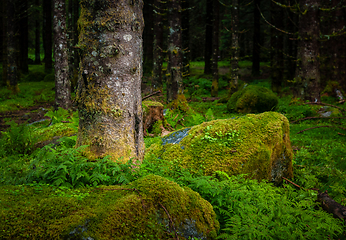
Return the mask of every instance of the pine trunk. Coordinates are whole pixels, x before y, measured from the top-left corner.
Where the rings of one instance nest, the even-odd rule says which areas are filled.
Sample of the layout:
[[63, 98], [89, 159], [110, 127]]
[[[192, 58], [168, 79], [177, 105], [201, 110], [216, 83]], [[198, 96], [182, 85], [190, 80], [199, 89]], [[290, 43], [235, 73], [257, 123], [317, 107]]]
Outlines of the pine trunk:
[[303, 99], [313, 101], [320, 101], [320, 81], [319, 58], [320, 53], [319, 50], [319, 36], [320, 32], [319, 17], [318, 11], [319, 12], [320, 0], [304, 0], [300, 2], [300, 11], [305, 14], [300, 14], [299, 25], [299, 39], [298, 47], [296, 75], [295, 74], [296, 91], [295, 95]]
[[26, 0], [21, 0], [17, 3], [19, 3], [19, 12], [16, 14], [19, 19], [18, 26], [19, 24], [19, 36], [18, 34], [19, 42], [19, 55], [20, 53], [19, 60], [19, 67], [20, 71], [24, 74], [26, 74], [29, 72], [28, 65], [28, 44], [29, 40], [28, 11], [28, 1]]
[[69, 109], [71, 106], [71, 88], [69, 76], [68, 55], [67, 39], [66, 28], [66, 17], [65, 0], [54, 0], [54, 16], [53, 20], [54, 36], [54, 56], [55, 62], [54, 66], [55, 70], [55, 108], [62, 107], [60, 108]]
[[45, 71], [49, 73], [50, 72], [51, 72], [53, 67], [52, 56], [53, 49], [52, 38], [52, 0], [43, 0], [43, 33], [42, 38], [43, 36], [44, 55]]
[[204, 74], [211, 74], [212, 72], [211, 62], [212, 54], [212, 48], [213, 38], [212, 40], [213, 34], [213, 0], [206, 0], [206, 21], [205, 40], [205, 46], [204, 59], [205, 61]]
[[143, 33], [143, 72], [146, 76], [150, 74], [151, 75], [152, 74], [153, 60], [153, 43], [154, 39], [153, 38], [154, 34], [153, 31], [154, 23], [153, 19], [154, 15], [153, 8], [153, 0], [148, 0], [144, 1], [143, 13], [145, 22], [145, 25]]
[[76, 98], [78, 105], [80, 121], [78, 135], [77, 146], [88, 145], [85, 154], [91, 159], [95, 159], [109, 155], [115, 161], [121, 158], [121, 162], [126, 162], [131, 158], [142, 160], [144, 152], [142, 112], [141, 85], [142, 67], [141, 63], [142, 45], [142, 34], [144, 25], [142, 12], [143, 0], [129, 1], [119, 1], [105, 0], [96, 2], [92, 0], [81, 0], [81, 15], [79, 21], [80, 34], [79, 39], [79, 47], [81, 60], [78, 87]]
[[219, 2], [218, 0], [214, 0], [213, 3], [213, 44], [212, 65], [212, 75], [213, 73], [211, 92], [211, 97], [217, 97], [218, 95], [218, 80], [219, 76], [218, 71], [218, 67], [219, 47]]
[[161, 2], [161, 0], [155, 0], [154, 5], [154, 20], [155, 18], [154, 25], [154, 36], [153, 59], [153, 81], [152, 85], [154, 89], [154, 90], [159, 89], [161, 89], [163, 85], [162, 78], [162, 74], [163, 52], [163, 19], [163, 6]]
[[[40, 39], [41, 35], [40, 17], [39, 12], [38, 10], [35, 13], [34, 19], [35, 23], [35, 58], [34, 63], [37, 64], [41, 64], [40, 53]], [[39, 8], [40, 4], [40, 0], [35, 0], [35, 6], [37, 10], [38, 8]]]
[[169, 42], [168, 47], [169, 61], [169, 65], [168, 70], [169, 76], [167, 80], [167, 101], [170, 102], [176, 99], [178, 99], [178, 95], [183, 95], [182, 72], [182, 42], [181, 19], [181, 0], [170, 0], [170, 6], [168, 7], [169, 11]]
[[261, 36], [260, 27], [260, 22], [261, 18], [259, 9], [260, 7], [260, 0], [254, 0], [254, 25], [253, 44], [253, 48], [252, 55], [253, 53], [252, 60], [252, 74], [253, 76], [257, 76], [260, 75], [260, 40]]
[[238, 0], [232, 0], [232, 38], [231, 59], [231, 87], [232, 85], [234, 89], [237, 89], [239, 77], [238, 76], [239, 64], [238, 66], [239, 58], [239, 31], [238, 27], [239, 21], [238, 15], [239, 17], [239, 7]]

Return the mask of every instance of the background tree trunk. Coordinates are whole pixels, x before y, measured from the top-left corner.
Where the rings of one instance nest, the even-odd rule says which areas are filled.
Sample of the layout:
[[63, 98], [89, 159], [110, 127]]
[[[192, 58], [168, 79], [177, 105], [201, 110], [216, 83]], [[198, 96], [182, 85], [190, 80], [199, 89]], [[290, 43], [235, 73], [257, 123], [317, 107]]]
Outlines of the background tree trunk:
[[45, 70], [47, 73], [51, 72], [53, 67], [52, 56], [52, 5], [52, 0], [43, 0], [43, 33], [42, 38], [43, 36], [44, 56]]
[[143, 13], [145, 21], [145, 25], [143, 33], [143, 72], [145, 76], [150, 75], [148, 74], [152, 75], [153, 59], [153, 45], [154, 37], [153, 39], [154, 34], [153, 30], [154, 26], [154, 19], [153, 4], [153, 0], [147, 0], [145, 1], [144, 2]]
[[154, 8], [154, 37], [153, 46], [154, 44], [153, 51], [153, 80], [152, 85], [154, 89], [161, 89], [163, 84], [162, 79], [162, 74], [163, 52], [163, 13], [163, 5], [160, 0], [155, 0], [153, 10]]
[[71, 106], [71, 98], [69, 73], [68, 58], [67, 36], [66, 33], [66, 17], [65, 0], [54, 0], [54, 16], [53, 20], [54, 36], [54, 56], [55, 62], [54, 66], [55, 70], [55, 108], [61, 107], [68, 110]]
[[300, 9], [301, 13], [299, 17], [299, 38], [297, 60], [297, 64], [295, 80], [297, 89], [295, 95], [300, 98], [312, 101], [320, 101], [320, 81], [319, 58], [320, 53], [319, 48], [320, 21], [318, 12], [320, 4], [318, 0], [302, 0], [300, 3]]
[[190, 74], [190, 59], [191, 61], [190, 52], [190, 5], [189, 1], [186, 0], [182, 2], [182, 36], [183, 54], [183, 58], [182, 62], [183, 66], [182, 75], [183, 73], [183, 78], [189, 76]]
[[254, 76], [258, 76], [260, 73], [260, 42], [261, 35], [260, 26], [260, 22], [261, 18], [259, 9], [260, 7], [261, 0], [254, 0], [254, 25], [253, 44], [253, 48], [252, 55], [253, 53], [252, 60], [252, 75]]
[[122, 157], [121, 161], [126, 162], [133, 157], [139, 160], [143, 158], [144, 151], [141, 90], [142, 67], [141, 63], [142, 45], [142, 35], [144, 24], [142, 10], [143, 0], [131, 1], [121, 1], [105, 0], [97, 4], [92, 0], [81, 0], [80, 32], [79, 43], [81, 60], [78, 90], [76, 95], [80, 117], [77, 146], [90, 145], [84, 152], [91, 160], [109, 155], [114, 161]]
[[238, 27], [239, 21], [239, 17], [238, 19], [239, 13], [239, 7], [238, 0], [232, 0], [232, 9], [231, 13], [232, 21], [232, 37], [231, 58], [231, 86], [233, 86], [235, 90], [236, 89], [237, 89], [239, 77], [238, 76], [239, 64], [238, 66], [239, 56], [239, 25]]
[[213, 97], [217, 97], [218, 95], [218, 80], [219, 76], [218, 71], [218, 67], [219, 47], [219, 2], [218, 0], [214, 0], [213, 3], [213, 44], [212, 65], [212, 70], [213, 76], [212, 80], [211, 95]]
[[6, 5], [7, 1], [3, 1], [0, 3], [2, 7], [2, 20], [3, 18], [2, 27], [2, 46], [1, 44], [2, 52], [2, 62], [3, 66], [2, 79], [1, 85], [6, 86], [7, 84], [7, 68], [4, 66], [7, 66], [7, 24], [6, 15], [7, 17]]
[[28, 49], [29, 33], [28, 24], [29, 20], [28, 15], [28, 0], [17, 0], [19, 5], [17, 10], [16, 13], [17, 17], [15, 18], [18, 19], [19, 33], [18, 37], [19, 41], [19, 67], [20, 71], [24, 74], [26, 74], [29, 72], [28, 65]]
[[167, 80], [167, 101], [170, 102], [178, 98], [178, 94], [179, 95], [183, 94], [182, 73], [182, 41], [181, 18], [181, 0], [170, 0], [168, 9], [169, 11], [169, 46], [168, 44], [169, 63], [168, 72], [170, 75]]
[[40, 0], [35, 0], [35, 7], [36, 9], [34, 19], [35, 17], [35, 58], [34, 63], [37, 64], [41, 64], [40, 53], [40, 34], [41, 36], [40, 29], [40, 11], [38, 10], [40, 5]]
[[211, 64], [212, 52], [212, 48], [213, 38], [212, 40], [213, 34], [213, 0], [206, 0], [206, 18], [205, 37], [205, 46], [204, 59], [205, 61], [204, 74], [211, 74], [212, 72]]
[[15, 25], [15, 8], [16, 0], [7, 0], [6, 8], [7, 12], [7, 22], [6, 20], [7, 28], [7, 33], [6, 31], [7, 39], [7, 66], [7, 73], [7, 85], [10, 90], [15, 94], [19, 92], [18, 83], [18, 69], [17, 58], [18, 60], [17, 53], [18, 51], [16, 42], [15, 33], [16, 26]]

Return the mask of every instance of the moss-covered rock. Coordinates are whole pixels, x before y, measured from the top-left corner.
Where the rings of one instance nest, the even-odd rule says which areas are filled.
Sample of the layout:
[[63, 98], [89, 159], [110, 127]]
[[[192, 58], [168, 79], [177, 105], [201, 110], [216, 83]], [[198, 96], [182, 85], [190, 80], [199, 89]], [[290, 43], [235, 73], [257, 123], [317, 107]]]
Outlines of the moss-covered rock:
[[257, 179], [264, 179], [278, 183], [282, 181], [282, 177], [293, 177], [292, 162], [293, 154], [289, 137], [289, 123], [286, 117], [281, 114], [274, 112], [267, 112], [260, 114], [251, 114], [235, 119], [217, 120], [203, 123], [193, 127], [191, 129], [187, 128], [173, 133], [162, 139], [162, 144], [156, 143], [151, 145], [146, 154], [147, 161], [157, 161], [157, 160], [173, 162], [194, 172], [202, 170], [205, 175], [212, 175], [217, 171], [222, 171], [230, 175], [243, 174], [249, 174], [249, 177]]
[[215, 239], [219, 225], [211, 205], [197, 193], [188, 188], [182, 188], [177, 184], [158, 176], [150, 175], [125, 186], [105, 186], [72, 190], [39, 185], [23, 186], [10, 186], [0, 187], [0, 239], [96, 239], [100, 240], [119, 239], [170, 239], [175, 229], [181, 239], [186, 239], [196, 237], [200, 239]]
[[239, 90], [233, 94], [227, 103], [227, 108], [229, 112], [250, 113], [259, 113], [274, 110], [278, 103], [278, 97], [270, 90], [264, 87], [257, 86], [253, 85], [248, 85]]

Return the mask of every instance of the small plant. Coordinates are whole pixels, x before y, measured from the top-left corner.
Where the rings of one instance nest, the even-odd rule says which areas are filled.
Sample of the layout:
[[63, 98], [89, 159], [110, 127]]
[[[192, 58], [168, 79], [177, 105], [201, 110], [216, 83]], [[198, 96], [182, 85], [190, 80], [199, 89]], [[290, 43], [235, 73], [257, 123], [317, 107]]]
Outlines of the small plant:
[[205, 134], [201, 139], [206, 141], [210, 143], [218, 143], [220, 146], [231, 147], [237, 142], [241, 142], [241, 140], [239, 137], [240, 135], [238, 131], [236, 130], [229, 130], [228, 132], [224, 133], [220, 131], [216, 131], [213, 133], [211, 132], [212, 126], [208, 125], [205, 130]]

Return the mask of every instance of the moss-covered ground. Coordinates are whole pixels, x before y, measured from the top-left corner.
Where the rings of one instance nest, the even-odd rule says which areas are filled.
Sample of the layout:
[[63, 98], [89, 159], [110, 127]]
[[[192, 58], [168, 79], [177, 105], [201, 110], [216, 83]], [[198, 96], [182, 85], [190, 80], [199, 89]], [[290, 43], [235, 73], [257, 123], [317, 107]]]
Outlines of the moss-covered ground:
[[[53, 82], [23, 82], [19, 86], [21, 92], [14, 97], [4, 87], [0, 88], [0, 112], [3, 116], [1, 124], [11, 126], [7, 131], [3, 130], [0, 141], [0, 181], [2, 196], [0, 204], [2, 213], [8, 211], [13, 225], [3, 233], [11, 231], [26, 232], [37, 219], [30, 219], [30, 213], [34, 211], [44, 219], [50, 216], [68, 217], [67, 212], [81, 211], [85, 215], [92, 214], [99, 209], [95, 206], [94, 210], [83, 209], [79, 201], [86, 199], [83, 194], [88, 191], [88, 186], [130, 184], [142, 177], [155, 174], [175, 182], [181, 186], [188, 187], [197, 192], [212, 205], [220, 224], [219, 239], [345, 239], [345, 224], [323, 211], [315, 201], [317, 197], [317, 189], [327, 192], [338, 202], [346, 206], [346, 130], [346, 121], [341, 109], [333, 107], [322, 111], [332, 111], [332, 118], [320, 118], [321, 106], [309, 105], [298, 99], [293, 98], [289, 93], [289, 88], [283, 90], [284, 95], [280, 96], [277, 108], [273, 110], [286, 116], [290, 123], [290, 138], [294, 153], [293, 164], [294, 178], [289, 180], [300, 186], [296, 187], [284, 180], [281, 187], [275, 187], [269, 183], [250, 180], [243, 176], [231, 176], [218, 170], [209, 178], [198, 172], [192, 172], [179, 166], [174, 162], [166, 162], [159, 158], [154, 161], [144, 161], [141, 166], [133, 170], [130, 163], [124, 164], [115, 163], [106, 158], [91, 162], [87, 160], [80, 149], [74, 149], [76, 137], [72, 136], [76, 131], [77, 113], [47, 113], [53, 121], [48, 120], [30, 125], [18, 125], [9, 123], [15, 115], [5, 115], [3, 111], [12, 111], [54, 100]], [[170, 109], [164, 101], [165, 95], [152, 96], [149, 100], [162, 102], [166, 110], [165, 115], [166, 121], [176, 130], [215, 120], [242, 116], [242, 114], [228, 112], [226, 104], [211, 100], [210, 93], [211, 77], [202, 75], [201, 63], [193, 63], [191, 69], [192, 77], [185, 79], [186, 97], [190, 111], [188, 115], [185, 109]], [[270, 88], [270, 80], [264, 75], [255, 80], [246, 75], [243, 79], [249, 84]], [[219, 97], [227, 96], [228, 72], [220, 77]], [[64, 196], [57, 196], [51, 189], [65, 187], [64, 194], [75, 196], [78, 201], [65, 200]], [[48, 146], [37, 148], [37, 143], [51, 140], [55, 136], [69, 136]], [[325, 95], [321, 101], [345, 109], [344, 105], [338, 103], [338, 99]], [[40, 193], [47, 198], [33, 207], [35, 201], [28, 200], [36, 193]], [[145, 137], [146, 148], [161, 141], [160, 137]], [[51, 225], [47, 232], [52, 233], [63, 226], [57, 223]], [[5, 197], [17, 202], [17, 206], [8, 206]], [[30, 235], [9, 238], [3, 235], [2, 239], [19, 239], [30, 238]], [[249, 67], [247, 63], [241, 63], [241, 67], [245, 74]], [[71, 215], [76, 221], [82, 216]], [[56, 212], [55, 206], [59, 206], [60, 212]], [[145, 238], [143, 233], [138, 239]]]

